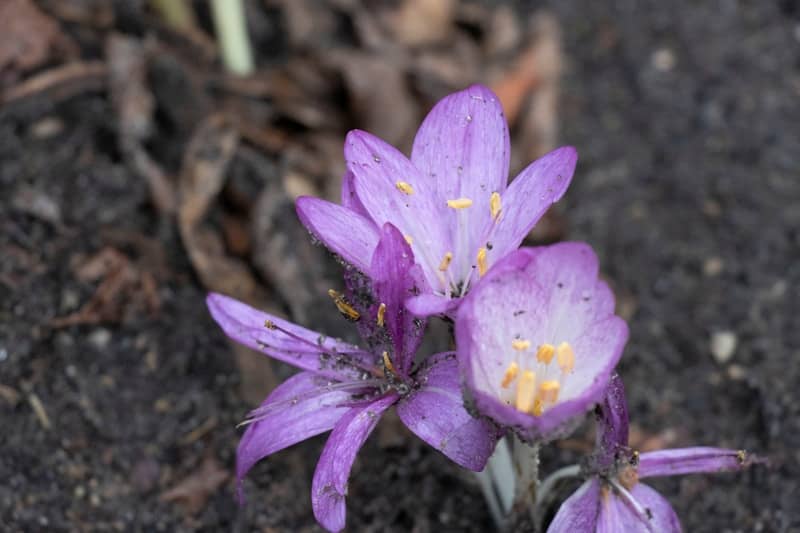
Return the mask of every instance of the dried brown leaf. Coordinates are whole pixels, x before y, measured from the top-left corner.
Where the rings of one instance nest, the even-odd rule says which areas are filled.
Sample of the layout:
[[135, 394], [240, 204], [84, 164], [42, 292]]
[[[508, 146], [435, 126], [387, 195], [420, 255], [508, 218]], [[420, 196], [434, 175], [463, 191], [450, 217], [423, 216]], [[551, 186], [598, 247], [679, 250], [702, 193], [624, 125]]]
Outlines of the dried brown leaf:
[[213, 456], [208, 456], [203, 461], [199, 468], [171, 488], [160, 495], [160, 500], [167, 502], [179, 502], [183, 504], [188, 514], [195, 514], [203, 508], [208, 500], [228, 479], [230, 474]]

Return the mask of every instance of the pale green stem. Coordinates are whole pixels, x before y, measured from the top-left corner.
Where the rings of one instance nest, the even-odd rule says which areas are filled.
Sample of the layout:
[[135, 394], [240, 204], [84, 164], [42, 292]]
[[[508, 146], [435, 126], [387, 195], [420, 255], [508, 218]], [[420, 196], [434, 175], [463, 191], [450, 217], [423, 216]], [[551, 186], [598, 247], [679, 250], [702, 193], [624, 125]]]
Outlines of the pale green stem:
[[247, 30], [243, 4], [242, 0], [211, 0], [212, 13], [218, 42], [221, 50], [223, 63], [229, 71], [235, 74], [244, 76], [252, 73], [254, 68], [253, 57]]

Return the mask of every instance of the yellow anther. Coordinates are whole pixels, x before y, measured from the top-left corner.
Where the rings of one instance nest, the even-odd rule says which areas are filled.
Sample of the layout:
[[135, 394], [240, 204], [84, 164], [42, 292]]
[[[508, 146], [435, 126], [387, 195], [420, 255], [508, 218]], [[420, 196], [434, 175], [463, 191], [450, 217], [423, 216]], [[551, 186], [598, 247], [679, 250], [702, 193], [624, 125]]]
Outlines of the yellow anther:
[[497, 192], [492, 192], [490, 199], [490, 208], [491, 216], [493, 220], [497, 220], [499, 216], [501, 209], [501, 195]]
[[414, 193], [414, 189], [413, 188], [409, 183], [402, 181], [397, 181], [395, 185], [398, 190], [403, 193], [407, 195], [410, 195]]
[[541, 416], [544, 410], [544, 406], [542, 401], [541, 398], [536, 398], [533, 403], [533, 408], [531, 409], [531, 413], [535, 416]]
[[269, 319], [265, 321], [264, 326], [266, 329], [273, 330], [274, 330], [278, 327]]
[[560, 383], [555, 380], [549, 380], [543, 382], [540, 386], [538, 397], [542, 400], [543, 405], [547, 405], [555, 403], [557, 401], [560, 388]]
[[387, 351], [383, 351], [382, 356], [384, 365], [386, 369], [395, 374], [397, 373], [392, 363], [388, 353]]
[[520, 411], [528, 413], [533, 409], [536, 392], [536, 376], [534, 372], [530, 371], [524, 371], [521, 376], [517, 387], [515, 403], [516, 408]]
[[360, 313], [349, 304], [343, 295], [333, 289], [329, 289], [328, 294], [333, 300], [340, 313], [347, 319], [354, 322], [360, 320]]
[[461, 209], [468, 208], [472, 206], [473, 202], [472, 200], [468, 198], [463, 197], [457, 199], [447, 200], [448, 207], [455, 209]]
[[566, 342], [562, 342], [558, 347], [557, 352], [557, 360], [559, 366], [563, 372], [572, 372], [575, 365], [575, 357], [574, 352], [570, 344]]
[[550, 363], [556, 351], [555, 347], [551, 344], [546, 343], [539, 346], [537, 352], [536, 356], [538, 361], [546, 365]]
[[512, 342], [512, 348], [517, 351], [524, 351], [530, 348], [531, 344], [530, 340], [522, 339], [514, 339]]
[[385, 323], [386, 304], [384, 303], [380, 303], [377, 313], [377, 324], [379, 327], [383, 327]]
[[503, 379], [501, 383], [502, 388], [508, 388], [509, 386], [517, 376], [519, 368], [516, 362], [511, 362], [509, 366], [506, 370]]
[[478, 249], [477, 258], [477, 264], [479, 276], [485, 275], [488, 269], [487, 262], [487, 252], [486, 248], [482, 247]]
[[446, 252], [438, 268], [439, 270], [443, 272], [447, 270], [448, 269], [453, 258], [453, 256], [452, 252], [447, 251], [449, 252]]
[[410, 235], [406, 234], [404, 234], [404, 238], [406, 242], [410, 245], [414, 244], [413, 243], [413, 239]]

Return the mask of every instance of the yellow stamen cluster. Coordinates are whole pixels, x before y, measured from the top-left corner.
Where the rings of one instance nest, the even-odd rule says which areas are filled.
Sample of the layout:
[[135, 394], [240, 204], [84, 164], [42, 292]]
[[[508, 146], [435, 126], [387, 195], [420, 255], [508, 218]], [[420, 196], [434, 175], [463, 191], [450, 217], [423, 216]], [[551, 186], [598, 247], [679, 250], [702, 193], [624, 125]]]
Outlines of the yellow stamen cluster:
[[483, 247], [478, 249], [477, 258], [477, 264], [479, 276], [485, 275], [488, 269], [487, 260], [487, 249]]
[[395, 185], [398, 191], [399, 191], [407, 195], [410, 195], [414, 193], [414, 189], [413, 188], [409, 183], [402, 181], [397, 181]]
[[[541, 416], [545, 410], [555, 404], [558, 400], [562, 382], [566, 375], [574, 370], [575, 358], [573, 349], [567, 342], [563, 342], [556, 347], [547, 343], [539, 345], [536, 351], [536, 363], [544, 366], [541, 378], [532, 370], [528, 369], [521, 371], [518, 363], [514, 360], [510, 363], [502, 378], [501, 385], [502, 389], [509, 389], [516, 380], [516, 388], [513, 398], [515, 408], [519, 411], [537, 416]], [[517, 338], [512, 340], [511, 347], [517, 352], [525, 352], [531, 348], [531, 342], [526, 339]], [[561, 371], [559, 379], [548, 379], [548, 367], [555, 357]]]
[[497, 192], [492, 192], [490, 199], [490, 208], [491, 216], [493, 220], [497, 220], [500, 214], [501, 210], [501, 195]]
[[453, 253], [448, 251], [449, 252], [446, 252], [438, 268], [439, 271], [444, 272], [448, 269], [453, 258]]
[[385, 323], [386, 304], [384, 303], [380, 303], [377, 313], [377, 324], [379, 327], [383, 327]]
[[473, 202], [472, 200], [468, 198], [462, 197], [462, 198], [447, 200], [447, 206], [453, 209], [463, 209], [468, 208], [472, 206]]

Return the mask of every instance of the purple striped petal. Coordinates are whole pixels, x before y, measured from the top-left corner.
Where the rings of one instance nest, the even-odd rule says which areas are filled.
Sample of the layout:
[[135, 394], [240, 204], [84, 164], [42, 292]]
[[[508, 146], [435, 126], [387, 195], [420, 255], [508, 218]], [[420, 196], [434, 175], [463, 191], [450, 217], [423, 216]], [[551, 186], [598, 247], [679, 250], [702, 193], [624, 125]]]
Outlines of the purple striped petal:
[[677, 475], [695, 473], [713, 473], [717, 472], [741, 470], [759, 460], [747, 455], [744, 451], [707, 447], [689, 447], [683, 448], [661, 450], [643, 453], [639, 456], [638, 473], [640, 478]]
[[572, 178], [577, 160], [577, 151], [572, 147], [562, 147], [551, 152], [530, 164], [511, 184], [501, 198], [501, 212], [497, 221], [491, 221], [480, 241], [492, 242], [492, 248], [487, 254], [489, 265], [516, 249], [525, 237], [550, 206], [563, 196]]
[[299, 197], [296, 202], [296, 210], [303, 225], [330, 250], [341, 257], [345, 261], [363, 272], [368, 272], [369, 263], [378, 240], [378, 228], [369, 220], [355, 211], [321, 199], [310, 197]]
[[406, 301], [406, 305], [410, 312], [415, 315], [421, 317], [443, 315], [447, 315], [456, 310], [461, 300], [460, 298], [450, 298], [433, 294], [421, 294], [417, 296], [413, 296]]
[[[304, 370], [314, 371], [334, 379], [347, 380], [358, 376], [364, 371], [372, 368], [372, 356], [355, 346], [298, 326], [282, 319], [258, 310], [230, 297], [215, 293], [210, 293], [206, 300], [211, 315], [229, 337], [235, 341], [255, 350]], [[270, 321], [275, 327], [270, 329], [266, 325]]]
[[397, 413], [406, 426], [420, 438], [444, 454], [459, 465], [474, 471], [482, 471], [489, 457], [493, 451], [500, 434], [496, 426], [488, 421], [471, 416], [465, 408], [461, 391], [455, 354], [451, 352], [437, 354], [429, 357], [422, 368], [414, 376], [420, 387], [398, 402]]
[[[396, 226], [402, 234], [410, 239], [415, 256], [425, 271], [429, 284], [438, 285], [437, 268], [441, 259], [450, 247], [443, 221], [448, 209], [444, 203], [438, 203], [431, 182], [423, 177], [405, 156], [387, 143], [368, 133], [356, 130], [349, 133], [345, 142], [345, 157], [348, 169], [354, 176], [354, 188], [359, 199], [375, 223], [380, 227], [389, 222]], [[399, 186], [402, 182], [412, 189], [401, 190], [405, 185]]]
[[607, 493], [601, 496], [601, 509], [596, 529], [596, 533], [681, 533], [680, 523], [674, 511], [668, 501], [661, 496], [658, 492], [646, 485], [638, 483], [628, 492], [624, 488], [612, 489], [606, 489]]
[[239, 444], [237, 451], [237, 482], [240, 501], [244, 503], [242, 488], [243, 479], [250, 469], [261, 459], [271, 454], [316, 435], [332, 429], [338, 420], [349, 411], [349, 407], [339, 406], [350, 400], [351, 392], [341, 390], [327, 391], [328, 379], [312, 372], [301, 372], [285, 381], [276, 388], [259, 407], [259, 419], [248, 426]]
[[585, 482], [566, 500], [562, 503], [556, 515], [547, 529], [547, 533], [586, 533], [595, 532], [600, 511], [600, 481], [596, 478], [591, 478]]
[[312, 505], [315, 517], [320, 524], [330, 531], [339, 531], [344, 528], [346, 511], [345, 500], [350, 472], [358, 451], [376, 426], [383, 412], [397, 401], [397, 395], [386, 395], [364, 407], [352, 408], [341, 418], [334, 428], [324, 448], [316, 468], [312, 484]]
[[385, 327], [391, 336], [393, 349], [392, 360], [396, 369], [402, 377], [407, 377], [425, 331], [426, 322], [416, 318], [405, 306], [405, 300], [412, 295], [428, 291], [428, 286], [419, 265], [415, 264], [413, 252], [397, 228], [387, 222], [382, 229], [381, 238], [373, 256], [370, 270], [378, 303], [385, 304]]
[[[493, 192], [502, 194], [507, 185], [510, 150], [509, 133], [502, 107], [496, 95], [485, 86], [473, 85], [465, 90], [449, 95], [437, 103], [420, 126], [413, 145], [411, 160], [428, 180], [436, 185], [438, 201], [443, 207], [449, 199], [467, 198], [473, 201], [472, 206], [460, 212], [446, 212], [450, 241], [456, 245], [452, 267], [457, 279], [469, 272], [469, 262], [474, 262], [484, 226], [491, 220], [490, 199]], [[464, 235], [459, 240], [458, 232]]]
[[341, 202], [342, 206], [368, 219], [370, 218], [369, 215], [355, 192], [354, 183], [354, 176], [351, 172], [347, 171], [342, 179]]

